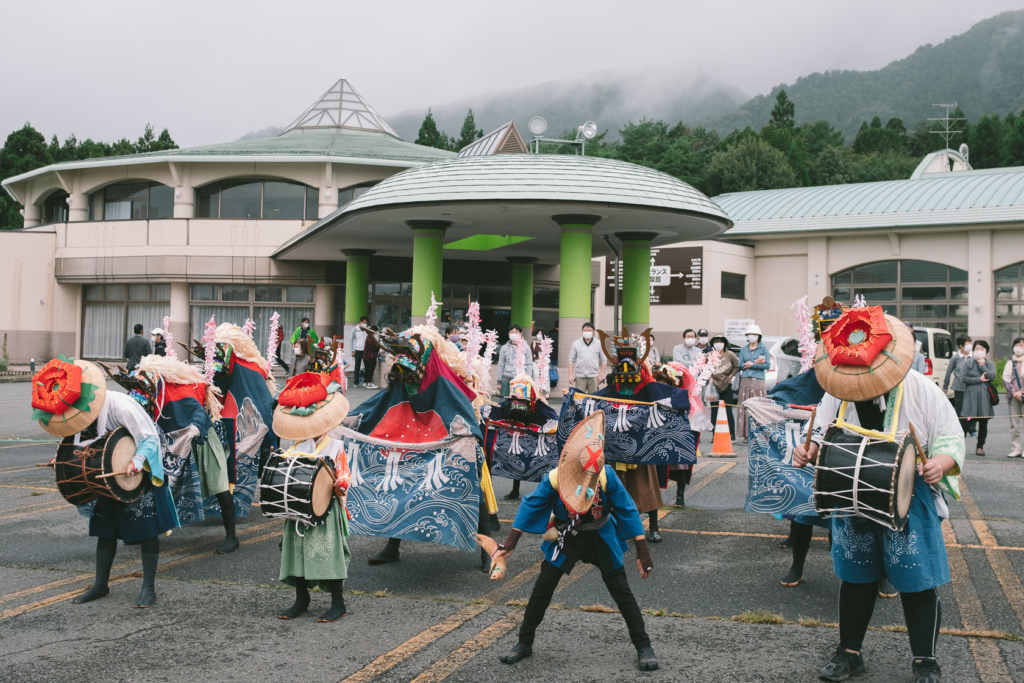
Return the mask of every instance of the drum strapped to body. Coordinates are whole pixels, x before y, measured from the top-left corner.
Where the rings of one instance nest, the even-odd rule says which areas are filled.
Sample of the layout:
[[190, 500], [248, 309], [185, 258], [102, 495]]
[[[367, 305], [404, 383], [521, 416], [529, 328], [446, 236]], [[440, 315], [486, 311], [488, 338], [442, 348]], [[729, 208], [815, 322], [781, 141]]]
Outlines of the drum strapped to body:
[[330, 510], [334, 491], [333, 465], [328, 460], [317, 455], [330, 439], [325, 439], [313, 455], [293, 455], [295, 445], [286, 451], [279, 451], [271, 455], [265, 466], [260, 485], [261, 510], [264, 516], [292, 520], [311, 526], [324, 524]]
[[125, 474], [129, 463], [136, 453], [136, 443], [126, 428], [120, 427], [86, 444], [75, 444], [75, 436], [65, 437], [58, 447], [55, 463], [55, 478], [59, 492], [69, 503], [78, 506], [88, 503], [101, 496], [124, 503], [130, 503], [138, 499], [150, 489], [150, 477], [143, 476], [129, 477]]
[[814, 495], [816, 511], [823, 517], [863, 517], [900, 532], [906, 524], [913, 493], [916, 464], [916, 452], [908, 433], [887, 435], [860, 432], [832, 423], [824, 436], [815, 470]]

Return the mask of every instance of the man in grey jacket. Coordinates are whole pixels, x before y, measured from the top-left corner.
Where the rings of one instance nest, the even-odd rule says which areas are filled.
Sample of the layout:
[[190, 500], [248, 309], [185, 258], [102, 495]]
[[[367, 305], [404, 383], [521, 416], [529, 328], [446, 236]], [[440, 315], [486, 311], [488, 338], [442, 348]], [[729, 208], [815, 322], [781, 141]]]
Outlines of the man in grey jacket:
[[675, 346], [673, 350], [673, 362], [681, 363], [688, 368], [691, 368], [694, 364], [703, 354], [700, 348], [697, 344], [697, 336], [694, 330], [688, 329], [684, 331], [684, 343]]
[[149, 341], [142, 336], [144, 328], [142, 324], [136, 324], [133, 329], [135, 335], [127, 340], [124, 351], [124, 355], [127, 360], [127, 368], [130, 373], [137, 368], [142, 357], [152, 354], [153, 350]]
[[[947, 392], [952, 376], [952, 388], [954, 392], [954, 408], [959, 417], [962, 413], [962, 408], [965, 386], [960, 377], [955, 374], [956, 366], [961, 362], [972, 357], [973, 342], [970, 336], [962, 334], [956, 337], [958, 352], [952, 356], [948, 364], [942, 387], [943, 392]], [[965, 435], [972, 435], [975, 424], [961, 418], [960, 423]]]
[[592, 323], [587, 322], [582, 325], [582, 337], [573, 342], [568, 359], [568, 380], [577, 389], [587, 394], [593, 394], [597, 392], [601, 381], [601, 377], [605, 375], [607, 362], [601, 347], [601, 343], [594, 339], [594, 327]]
[[497, 373], [500, 384], [500, 398], [507, 398], [510, 392], [509, 383], [515, 377], [516, 371], [515, 365], [516, 345], [521, 344], [525, 357], [525, 365], [524, 372], [532, 378], [533, 372], [533, 358], [530, 346], [523, 338], [522, 329], [518, 324], [512, 324], [509, 329], [509, 341], [500, 348]]

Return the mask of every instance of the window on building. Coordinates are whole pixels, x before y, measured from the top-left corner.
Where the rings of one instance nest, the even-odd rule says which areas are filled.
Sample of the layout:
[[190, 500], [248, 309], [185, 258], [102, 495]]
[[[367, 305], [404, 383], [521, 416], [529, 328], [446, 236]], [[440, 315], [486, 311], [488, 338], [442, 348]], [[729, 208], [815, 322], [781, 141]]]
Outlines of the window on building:
[[128, 338], [134, 334], [133, 329], [136, 324], [142, 324], [144, 329], [143, 336], [150, 340], [150, 330], [162, 326], [163, 318], [169, 314], [170, 284], [92, 284], [83, 286], [83, 333], [82, 340], [83, 358], [118, 360], [123, 358], [124, 346]]
[[1016, 338], [1024, 335], [1024, 262], [995, 271], [995, 339], [994, 358], [1008, 358], [1012, 352], [1012, 342]]
[[741, 300], [745, 300], [745, 275], [721, 271], [721, 294], [722, 298]]
[[291, 181], [267, 179], [233, 179], [216, 182], [196, 189], [196, 217], [203, 218], [272, 219], [318, 220], [319, 189]]
[[168, 186], [157, 183], [119, 183], [103, 188], [103, 220], [150, 220], [171, 218], [173, 214], [173, 190]]
[[41, 208], [41, 224], [59, 223], [68, 222], [68, 206], [67, 201], [69, 197], [68, 193], [62, 190], [57, 190], [46, 197]]
[[[228, 322], [242, 327], [250, 317], [255, 323], [253, 338], [261, 354], [266, 357], [271, 318], [275, 312], [279, 314], [279, 321], [286, 342], [303, 317], [314, 318], [313, 300], [315, 288], [310, 286], [243, 285], [235, 284], [192, 284], [191, 292], [190, 336], [195, 339], [200, 339], [212, 315], [217, 325]], [[287, 350], [286, 363], [291, 361], [291, 352]]]
[[355, 185], [338, 190], [337, 195], [337, 203], [339, 208], [344, 206], [363, 195], [363, 194], [381, 181], [373, 181]]
[[850, 303], [861, 295], [869, 305], [881, 305], [885, 313], [893, 315], [914, 326], [946, 329], [954, 335], [967, 331], [968, 303], [967, 271], [933, 262], [912, 260], [894, 260], [865, 264], [832, 275], [832, 296], [841, 303]]

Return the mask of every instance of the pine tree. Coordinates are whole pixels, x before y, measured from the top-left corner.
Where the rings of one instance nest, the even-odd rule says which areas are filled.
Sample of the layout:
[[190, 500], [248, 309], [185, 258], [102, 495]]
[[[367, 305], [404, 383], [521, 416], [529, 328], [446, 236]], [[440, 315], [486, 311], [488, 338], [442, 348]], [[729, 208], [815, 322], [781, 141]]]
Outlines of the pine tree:
[[1016, 118], [1011, 132], [1007, 137], [1006, 143], [1004, 149], [1003, 166], [1020, 166], [1024, 165], [1024, 113], [1022, 115]]
[[458, 141], [455, 142], [453, 151], [459, 151], [471, 144], [484, 135], [484, 130], [476, 128], [474, 113], [471, 108], [468, 111], [463, 123]]
[[428, 113], [421, 125], [415, 144], [431, 147], [444, 150], [449, 150], [453, 147], [447, 135], [439, 130], [432, 114], [432, 110], [428, 109]]
[[776, 98], [776, 104], [772, 110], [771, 115], [770, 127], [792, 129], [795, 127], [795, 104], [788, 99], [788, 95], [784, 89], [781, 88]]

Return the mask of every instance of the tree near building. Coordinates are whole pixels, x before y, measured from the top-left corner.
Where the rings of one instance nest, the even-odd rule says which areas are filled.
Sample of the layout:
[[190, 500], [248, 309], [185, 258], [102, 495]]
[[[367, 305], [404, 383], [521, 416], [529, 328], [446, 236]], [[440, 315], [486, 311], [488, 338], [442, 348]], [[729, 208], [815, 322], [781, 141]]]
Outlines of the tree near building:
[[745, 140], [729, 149], [715, 155], [708, 166], [705, 183], [708, 194], [712, 196], [724, 193], [783, 188], [798, 186], [797, 178], [785, 155], [761, 139]]
[[458, 141], [454, 143], [453, 151], [459, 151], [471, 144], [484, 135], [484, 130], [476, 128], [474, 113], [470, 107], [464, 120], [460, 133]]
[[428, 108], [428, 112], [420, 128], [415, 144], [446, 150], [451, 150], [453, 146], [447, 135], [438, 129], [436, 122], [432, 114], [432, 110]]
[[771, 112], [771, 119], [767, 125], [774, 128], [784, 128], [793, 129], [795, 126], [795, 104], [789, 100], [787, 93], [781, 88], [776, 98], [776, 103]]
[[[53, 161], [44, 136], [27, 123], [9, 135], [0, 151], [0, 180], [21, 174], [49, 164]], [[22, 228], [23, 222], [19, 204], [10, 197], [7, 192], [0, 192], [0, 229], [8, 230]]]

